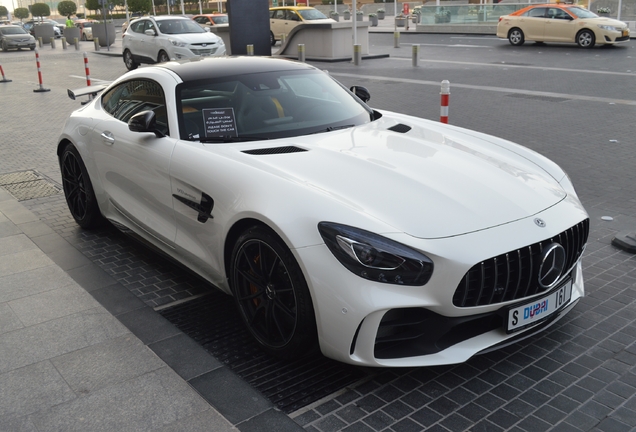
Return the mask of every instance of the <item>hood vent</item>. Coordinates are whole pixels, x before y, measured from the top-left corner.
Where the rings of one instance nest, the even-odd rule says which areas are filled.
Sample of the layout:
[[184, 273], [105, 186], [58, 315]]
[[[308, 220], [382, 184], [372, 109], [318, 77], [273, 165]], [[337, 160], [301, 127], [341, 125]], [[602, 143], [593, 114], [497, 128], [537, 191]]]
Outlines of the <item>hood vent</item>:
[[404, 124], [398, 124], [389, 128], [389, 130], [394, 131], [400, 133], [405, 133], [411, 130], [412, 129], [411, 127]]
[[284, 147], [279, 147], [259, 149], [247, 150], [243, 151], [243, 153], [254, 155], [263, 155], [282, 154], [289, 153], [304, 152], [308, 150], [294, 146], [286, 146]]

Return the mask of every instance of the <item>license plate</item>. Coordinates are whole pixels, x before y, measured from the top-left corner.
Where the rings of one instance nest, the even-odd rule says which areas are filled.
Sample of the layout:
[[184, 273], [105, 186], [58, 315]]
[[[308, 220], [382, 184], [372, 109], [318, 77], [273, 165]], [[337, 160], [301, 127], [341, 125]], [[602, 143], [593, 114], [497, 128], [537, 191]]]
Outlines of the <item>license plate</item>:
[[549, 294], [545, 296], [522, 305], [511, 308], [508, 312], [508, 317], [507, 332], [510, 333], [536, 323], [545, 319], [558, 311], [569, 303], [571, 299], [572, 289], [572, 279]]
[[625, 37], [623, 36], [628, 36], [629, 32], [627, 30], [623, 30], [625, 31], [622, 31], [622, 36]]

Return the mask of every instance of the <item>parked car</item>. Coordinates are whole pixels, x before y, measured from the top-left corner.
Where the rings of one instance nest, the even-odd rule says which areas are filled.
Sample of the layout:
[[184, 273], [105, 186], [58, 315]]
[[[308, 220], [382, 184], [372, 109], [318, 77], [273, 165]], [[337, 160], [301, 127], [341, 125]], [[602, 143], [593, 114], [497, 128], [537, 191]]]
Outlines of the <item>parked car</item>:
[[70, 213], [81, 227], [89, 229], [107, 221], [153, 245], [234, 298], [239, 312], [251, 334], [264, 350], [281, 357], [303, 356], [319, 347], [325, 355], [343, 362], [372, 366], [418, 366], [464, 362], [474, 355], [525, 339], [549, 327], [574, 308], [584, 294], [581, 259], [589, 233], [589, 219], [567, 174], [549, 159], [513, 142], [454, 126], [369, 107], [369, 91], [360, 86], [348, 90], [327, 73], [307, 64], [280, 59], [244, 56], [169, 62], [125, 73], [98, 94], [99, 89], [85, 87], [68, 95], [96, 94], [92, 101], [70, 115], [57, 142], [61, 176]]
[[211, 14], [197, 15], [191, 18], [196, 22], [202, 27], [208, 27], [223, 26], [227, 27], [229, 24], [228, 14], [214, 13], [216, 14]]
[[286, 37], [293, 28], [300, 24], [309, 24], [332, 23], [336, 21], [327, 17], [321, 12], [313, 7], [293, 6], [286, 7], [274, 7], [269, 9], [270, 13], [270, 42], [272, 46], [275, 45], [276, 41], [281, 40], [282, 34]]
[[122, 37], [123, 57], [126, 67], [130, 70], [137, 68], [139, 63], [153, 63], [190, 58], [198, 56], [225, 56], [226, 48], [222, 39], [216, 35], [202, 28], [188, 17], [169, 16], [145, 17], [133, 21]]
[[94, 20], [79, 19], [74, 22], [75, 26], [80, 29], [80, 40], [85, 41], [93, 40], [92, 26], [94, 25]]
[[36, 46], [36, 41], [34, 37], [27, 33], [22, 27], [13, 25], [4, 25], [0, 27], [0, 45], [3, 51], [7, 51], [13, 49], [21, 50], [22, 48], [34, 50]]
[[616, 20], [600, 16], [580, 6], [569, 4], [540, 4], [526, 7], [508, 15], [500, 16], [497, 28], [497, 37], [502, 38], [507, 38], [511, 44], [517, 46], [522, 45], [525, 41], [548, 42], [562, 42], [575, 43], [584, 48], [591, 48], [596, 44], [613, 44], [628, 41], [630, 37], [630, 30], [626, 23]]
[[34, 26], [40, 24], [49, 24], [53, 25], [54, 35], [56, 38], [60, 38], [63, 33], [63, 29], [65, 26], [65, 24], [61, 24], [51, 19], [45, 19], [39, 20], [31, 20], [24, 22], [23, 26], [25, 30], [26, 30], [32, 35], [34, 35]]

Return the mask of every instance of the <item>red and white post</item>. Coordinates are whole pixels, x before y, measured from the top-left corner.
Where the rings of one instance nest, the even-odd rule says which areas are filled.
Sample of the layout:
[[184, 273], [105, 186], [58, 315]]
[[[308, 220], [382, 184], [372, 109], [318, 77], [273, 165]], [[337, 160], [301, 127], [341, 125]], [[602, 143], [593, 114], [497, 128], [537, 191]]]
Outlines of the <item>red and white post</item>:
[[441, 101], [440, 118], [440, 122], [448, 124], [449, 105], [450, 85], [449, 80], [443, 80], [441, 83]]
[[36, 92], [47, 92], [51, 90], [49, 89], [45, 89], [43, 86], [43, 82], [40, 63], [39, 52], [37, 48], [35, 50], [36, 61], [38, 74], [39, 88], [32, 91]]
[[2, 66], [0, 64], [0, 71], [2, 78], [0, 81], [1, 82], [11, 82], [12, 80], [7, 79], [5, 76]]
[[88, 63], [88, 57], [86, 52], [83, 53], [84, 64], [86, 76], [86, 80], [87, 86], [91, 86], [90, 73]]

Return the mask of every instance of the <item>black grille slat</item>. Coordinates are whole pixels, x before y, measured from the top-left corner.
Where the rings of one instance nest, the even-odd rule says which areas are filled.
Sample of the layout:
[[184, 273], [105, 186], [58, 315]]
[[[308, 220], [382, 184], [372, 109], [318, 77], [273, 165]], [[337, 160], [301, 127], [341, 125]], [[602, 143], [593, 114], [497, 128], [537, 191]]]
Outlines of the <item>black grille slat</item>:
[[472, 307], [493, 304], [520, 299], [537, 294], [541, 289], [538, 283], [538, 274], [542, 252], [545, 247], [553, 243], [559, 243], [566, 251], [566, 269], [572, 268], [580, 257], [584, 249], [589, 233], [589, 218], [580, 223], [553, 237], [531, 245], [489, 259], [477, 264], [470, 269], [459, 284], [453, 296], [453, 304], [458, 307]]

